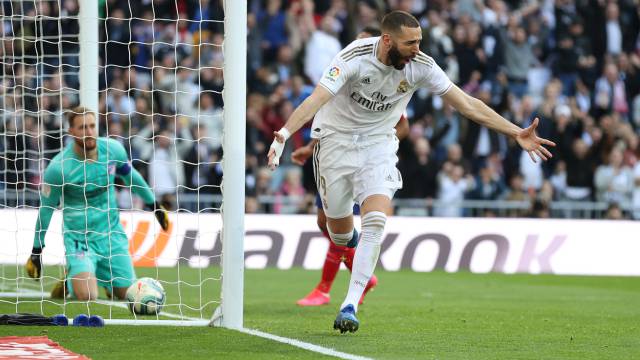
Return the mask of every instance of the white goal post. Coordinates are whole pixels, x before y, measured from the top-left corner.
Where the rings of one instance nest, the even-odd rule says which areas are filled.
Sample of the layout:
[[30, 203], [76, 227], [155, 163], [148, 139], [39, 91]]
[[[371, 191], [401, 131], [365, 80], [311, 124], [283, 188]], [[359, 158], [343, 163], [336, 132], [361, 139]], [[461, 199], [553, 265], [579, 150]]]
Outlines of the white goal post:
[[[77, 3], [78, 13], [66, 18], [76, 22], [79, 28], [73, 54], [63, 54], [63, 47], [71, 41], [63, 35], [62, 26], [65, 0], [24, 0], [7, 5], [0, 1], [0, 56], [0, 69], [13, 69], [0, 72], [0, 88], [0, 96], [12, 95], [0, 101], [0, 120], [10, 119], [11, 126], [0, 128], [6, 133], [0, 136], [0, 169], [4, 180], [8, 178], [4, 172], [35, 172], [38, 183], [29, 183], [27, 175], [16, 175], [14, 182], [0, 185], [0, 237], [11, 236], [12, 244], [0, 250], [0, 312], [40, 312], [46, 315], [64, 313], [72, 317], [81, 309], [105, 316], [105, 324], [128, 325], [217, 326], [233, 329], [243, 329], [245, 167], [246, 123], [247, 0], [223, 0], [224, 20], [182, 18], [175, 0], [175, 18], [156, 18], [156, 9], [151, 1], [153, 19], [132, 15], [127, 19], [102, 13], [96, 0], [69, 0]], [[221, 182], [205, 184], [199, 179], [195, 187], [177, 184], [174, 195], [177, 209], [170, 211], [172, 234], [162, 234], [151, 213], [133, 205], [122, 212], [121, 221], [130, 241], [129, 247], [134, 264], [148, 267], [143, 273], [156, 278], [165, 286], [174, 289], [167, 297], [168, 310], [157, 316], [145, 317], [128, 314], [124, 302], [101, 299], [84, 304], [72, 299], [53, 300], [48, 295], [54, 281], [64, 276], [62, 265], [66, 259], [62, 248], [61, 211], [55, 211], [42, 258], [45, 265], [43, 280], [38, 283], [26, 276], [24, 265], [30, 253], [38, 207], [38, 185], [43, 183], [45, 166], [64, 144], [63, 136], [65, 121], [55, 130], [59, 148], [41, 147], [42, 138], [52, 137], [43, 126], [42, 113], [62, 120], [62, 106], [69, 91], [77, 96], [76, 103], [97, 114], [103, 120], [114, 114], [123, 118], [141, 115], [154, 127], [154, 121], [166, 120], [173, 132], [173, 148], [179, 139], [199, 152], [198, 146], [209, 136], [186, 138], [177, 132], [181, 116], [196, 126], [186, 131], [199, 134], [201, 125], [205, 128], [214, 125], [205, 123], [212, 116], [221, 116], [223, 125], [218, 140], [221, 158], [205, 158], [193, 164], [197, 176], [201, 166], [222, 173]], [[138, 43], [150, 47], [153, 66], [136, 65], [113, 67], [122, 72], [143, 68], [149, 73], [151, 89], [133, 88], [130, 74], [128, 88], [106, 85], [107, 64], [103, 63], [108, 42], [128, 46], [118, 40], [100, 39], [101, 31], [108, 32], [106, 24], [109, 19], [128, 21], [130, 35], [133, 22], [161, 23], [165, 30], [175, 27], [174, 43], [153, 37], [153, 43]], [[109, 90], [129, 94], [132, 90], [150, 95], [149, 113], [140, 113], [137, 107], [129, 114], [103, 109]], [[177, 34], [180, 20], [196, 28], [192, 35], [202, 36], [205, 22], [225, 24], [221, 43], [200, 37], [191, 44], [182, 43]], [[203, 92], [197, 92], [193, 113], [180, 113], [177, 97], [190, 93], [178, 87], [180, 70], [196, 78], [193, 82]], [[221, 48], [222, 64], [201, 63], [200, 52], [186, 66], [179, 61], [177, 47], [189, 45], [195, 54], [205, 47]], [[206, 68], [221, 71], [224, 85], [222, 91], [201, 88], [201, 71]], [[213, 114], [202, 115], [200, 105], [202, 93], [220, 95], [224, 104], [223, 111]], [[174, 78], [173, 93], [154, 84], [154, 71], [158, 68]], [[25, 30], [32, 22], [36, 28], [39, 21], [57, 22], [59, 33], [55, 36], [37, 30], [32, 34]], [[156, 113], [156, 96], [173, 98], [174, 114]], [[173, 65], [168, 66], [154, 58], [154, 47], [169, 47], [169, 57], [174, 56]], [[151, 143], [153, 157], [157, 143], [163, 136], [155, 128], [149, 137], [140, 135], [138, 141]], [[18, 143], [18, 139], [34, 140], [37, 159], [32, 159]], [[41, 107], [41, 100], [48, 96], [59, 98], [60, 109], [53, 111]], [[57, 61], [46, 60], [47, 54], [38, 51], [42, 44], [58, 47]], [[190, 190], [197, 204], [182, 208], [180, 188]], [[22, 50], [9, 53], [3, 44], [16, 41], [22, 35]], [[59, 88], [48, 89], [40, 84], [48, 77], [58, 78]], [[33, 163], [30, 169], [9, 168], [6, 164], [15, 164], [19, 160]], [[21, 117], [34, 119], [36, 131], [28, 132]], [[40, 1], [53, 8], [56, 15], [41, 14]], [[26, 109], [26, 97], [36, 98], [37, 111]], [[130, 144], [127, 150], [133, 161], [151, 167], [151, 160], [133, 159]], [[66, 87], [64, 78], [71, 75], [77, 78], [77, 84]], [[177, 169], [188, 161], [172, 161], [165, 167]], [[207, 187], [219, 189], [220, 196], [199, 190]], [[64, 63], [65, 56], [77, 59], [77, 65]], [[203, 14], [202, 5], [215, 2], [198, 0], [199, 14]], [[25, 52], [24, 47], [32, 43], [35, 55]], [[108, 124], [100, 136], [112, 137]], [[138, 4], [128, 0], [130, 15]], [[137, 134], [128, 137], [115, 135], [132, 143]], [[105, 307], [104, 313], [94, 311], [96, 305]], [[172, 266], [177, 270], [162, 278]], [[213, 287], [218, 294], [204, 294]], [[163, 242], [157, 254], [157, 241]], [[129, 48], [137, 42], [131, 37]], [[184, 251], [188, 244], [191, 253]]]
[[224, 53], [225, 60], [224, 79], [224, 97], [225, 101], [223, 146], [224, 150], [223, 166], [224, 170], [223, 185], [223, 249], [222, 266], [223, 270], [222, 297], [222, 325], [231, 328], [242, 328], [243, 324], [244, 234], [245, 179], [246, 124], [246, 68], [247, 46], [247, 4], [245, 0], [236, 1], [225, 0], [225, 30]]

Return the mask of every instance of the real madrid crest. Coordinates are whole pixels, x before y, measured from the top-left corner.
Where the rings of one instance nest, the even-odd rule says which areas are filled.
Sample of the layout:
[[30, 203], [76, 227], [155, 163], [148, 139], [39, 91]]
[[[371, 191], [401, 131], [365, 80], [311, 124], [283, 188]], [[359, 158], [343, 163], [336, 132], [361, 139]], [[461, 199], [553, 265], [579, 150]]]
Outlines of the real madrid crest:
[[402, 80], [399, 84], [397, 88], [397, 92], [400, 93], [406, 93], [408, 90], [409, 85], [407, 81], [408, 80]]

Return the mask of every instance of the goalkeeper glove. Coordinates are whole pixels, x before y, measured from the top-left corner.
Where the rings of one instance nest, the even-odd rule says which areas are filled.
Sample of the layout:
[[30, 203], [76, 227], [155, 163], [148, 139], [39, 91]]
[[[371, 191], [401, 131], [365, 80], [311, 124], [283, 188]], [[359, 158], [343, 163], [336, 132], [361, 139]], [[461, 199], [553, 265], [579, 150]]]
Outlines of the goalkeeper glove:
[[41, 276], [42, 269], [41, 256], [42, 252], [42, 248], [34, 248], [32, 249], [32, 253], [27, 261], [26, 266], [26, 270], [28, 275], [32, 278], [39, 280]]
[[153, 203], [155, 204], [147, 205], [150, 209], [152, 209], [157, 220], [161, 227], [164, 231], [167, 231], [169, 227], [169, 220], [167, 212], [165, 208], [157, 202]]

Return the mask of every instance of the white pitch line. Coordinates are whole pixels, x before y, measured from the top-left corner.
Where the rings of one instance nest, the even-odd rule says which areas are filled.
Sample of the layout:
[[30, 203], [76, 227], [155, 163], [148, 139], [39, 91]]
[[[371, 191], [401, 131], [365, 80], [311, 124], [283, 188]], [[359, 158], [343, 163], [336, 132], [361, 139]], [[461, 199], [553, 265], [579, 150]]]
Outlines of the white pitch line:
[[[236, 330], [242, 333], [263, 338], [293, 346], [309, 351], [347, 360], [372, 360], [372, 358], [341, 352], [336, 350], [318, 345], [276, 335], [253, 329], [241, 328]], [[119, 319], [105, 319], [106, 324], [121, 325], [126, 323], [136, 325], [164, 325], [168, 326], [177, 325], [193, 325], [201, 326], [206, 325], [203, 321], [209, 322], [208, 320], [165, 312], [163, 311], [161, 316], [182, 320], [177, 322], [169, 320], [160, 321], [156, 320], [132, 320], [123, 321]], [[50, 294], [29, 289], [15, 289], [22, 291], [0, 294], [0, 297], [15, 298], [21, 295], [28, 295], [29, 297], [46, 298], [50, 298]], [[127, 309], [127, 305], [123, 303], [109, 300], [96, 300], [95, 303], [107, 306], [112, 306]]]
[[260, 337], [279, 342], [301, 348], [310, 351], [347, 360], [373, 360], [370, 358], [341, 352], [330, 348], [326, 348], [321, 346], [293, 339], [267, 333], [257, 330], [244, 328], [239, 330], [237, 330], [243, 333]]

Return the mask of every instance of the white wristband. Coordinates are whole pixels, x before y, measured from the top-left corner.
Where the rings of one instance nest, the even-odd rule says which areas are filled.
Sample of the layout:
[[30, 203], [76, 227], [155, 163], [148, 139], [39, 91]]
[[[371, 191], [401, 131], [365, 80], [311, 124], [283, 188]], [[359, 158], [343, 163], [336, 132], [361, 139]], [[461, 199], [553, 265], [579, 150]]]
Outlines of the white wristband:
[[280, 165], [279, 164], [279, 160], [282, 154], [286, 140], [290, 137], [290, 133], [287, 129], [283, 127], [277, 132], [284, 137], [284, 141], [281, 143], [275, 139], [273, 141], [270, 147], [270, 148], [274, 149], [274, 155], [273, 164], [276, 166]]
[[291, 135], [289, 131], [284, 127], [283, 127], [277, 132], [280, 134], [284, 137], [284, 141], [286, 141]]

